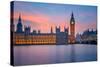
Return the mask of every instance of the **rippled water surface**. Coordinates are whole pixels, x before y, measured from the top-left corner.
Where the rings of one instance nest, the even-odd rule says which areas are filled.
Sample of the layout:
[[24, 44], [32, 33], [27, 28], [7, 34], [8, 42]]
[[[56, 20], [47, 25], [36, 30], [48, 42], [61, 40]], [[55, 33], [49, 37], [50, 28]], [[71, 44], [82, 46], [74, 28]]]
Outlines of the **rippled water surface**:
[[75, 45], [37, 45], [21, 46], [14, 46], [14, 64], [17, 65], [22, 65], [37, 64], [45, 64], [58, 63], [73, 62], [88, 61], [93, 61], [97, 60], [97, 46], [95, 45], [77, 44], [73, 44]]

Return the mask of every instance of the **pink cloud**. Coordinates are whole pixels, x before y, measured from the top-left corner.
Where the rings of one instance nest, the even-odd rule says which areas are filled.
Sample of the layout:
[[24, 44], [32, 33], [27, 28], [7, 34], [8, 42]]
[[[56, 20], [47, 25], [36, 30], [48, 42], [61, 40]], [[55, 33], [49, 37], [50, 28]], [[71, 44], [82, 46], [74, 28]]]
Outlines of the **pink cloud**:
[[[23, 14], [22, 12], [21, 17], [24, 22], [25, 20], [28, 21], [32, 22], [31, 27], [34, 29], [38, 30], [38, 29], [43, 31], [44, 32], [48, 32], [49, 29], [50, 31], [51, 25], [54, 29], [55, 25], [55, 24], [50, 22], [49, 17], [45, 15], [39, 14], [35, 15], [24, 13]], [[20, 14], [16, 13], [14, 15], [14, 19], [18, 19], [19, 15]], [[37, 24], [37, 26], [32, 25], [34, 24]]]
[[[38, 14], [40, 15], [33, 15], [29, 13], [21, 13], [21, 16], [22, 20], [27, 20], [33, 22], [41, 23], [44, 22], [48, 22], [48, 20], [47, 16], [42, 15]], [[17, 18], [18, 20], [19, 14], [20, 13], [15, 13], [14, 16], [15, 20]]]
[[[50, 32], [51, 26], [52, 26], [54, 32], [55, 32], [55, 28], [56, 26], [60, 26], [62, 32], [63, 30], [64, 32], [64, 26], [71, 28], [69, 26], [70, 22], [66, 19], [67, 20], [62, 20], [63, 18], [62, 16], [61, 19], [59, 17], [55, 17], [53, 20], [53, 18], [46, 15], [40, 14], [36, 14], [34, 15], [30, 13], [21, 13], [22, 20], [25, 21], [25, 20], [30, 22], [33, 24], [30, 24], [32, 29], [33, 31], [33, 29], [37, 30], [41, 30], [42, 33], [45, 33]], [[97, 25], [96, 27], [96, 23], [92, 22], [90, 23], [92, 24], [88, 23], [84, 23], [76, 22], [75, 26], [76, 24], [75, 29], [76, 27], [76, 34], [78, 32], [82, 32], [88, 28], [92, 28], [96, 29]], [[14, 19], [18, 19], [19, 15], [19, 13], [14, 13]]]
[[[53, 31], [55, 31], [55, 27], [59, 25], [60, 25], [62, 32], [64, 28], [64, 26], [68, 27], [68, 23], [66, 21], [62, 21], [61, 23], [61, 20], [56, 17], [54, 20], [56, 20], [60, 22], [53, 21], [52, 21], [51, 17], [41, 14], [37, 14], [33, 15], [29, 13], [21, 13], [21, 17], [24, 22], [25, 20], [28, 21], [32, 22], [31, 27], [33, 28], [31, 29], [40, 30], [45, 33], [46, 32], [50, 32], [51, 27], [52, 25]], [[14, 13], [14, 19], [18, 19], [19, 15], [19, 13]], [[38, 24], [36, 26], [32, 25], [34, 24]]]

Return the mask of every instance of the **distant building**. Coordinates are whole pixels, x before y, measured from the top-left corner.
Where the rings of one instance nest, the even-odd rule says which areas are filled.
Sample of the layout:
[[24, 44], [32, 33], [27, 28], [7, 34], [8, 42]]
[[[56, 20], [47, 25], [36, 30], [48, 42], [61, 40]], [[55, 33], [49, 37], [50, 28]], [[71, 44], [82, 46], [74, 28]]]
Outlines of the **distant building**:
[[[91, 44], [97, 44], [97, 30], [92, 30], [94, 29], [88, 30], [90, 29], [86, 30], [83, 32], [83, 34], [76, 36], [77, 39], [76, 39], [78, 43]], [[78, 38], [80, 40], [77, 40]]]
[[76, 42], [77, 43], [82, 43], [82, 37], [81, 39], [82, 35], [78, 33], [77, 35], [76, 33], [76, 40], [75, 38]]
[[12, 20], [10, 21], [12, 21], [11, 26], [11, 33], [13, 33], [13, 38], [12, 36], [13, 40], [13, 44], [21, 45], [22, 44], [27, 44], [40, 45], [38, 44], [42, 45], [46, 45], [48, 44], [52, 45], [56, 44], [57, 45], [70, 44], [81, 43], [92, 44], [96, 44], [97, 42], [97, 30], [92, 30], [94, 29], [89, 30], [89, 29], [84, 31], [82, 34], [77, 34], [75, 38], [75, 21], [73, 13], [71, 14], [70, 25], [70, 35], [69, 32], [69, 26], [68, 28], [64, 27], [64, 31], [61, 31], [60, 25], [58, 28], [56, 25], [55, 29], [55, 33], [54, 34], [53, 29], [51, 25], [50, 33], [41, 33], [41, 30], [33, 30], [31, 33], [31, 27], [29, 26], [25, 26], [23, 29], [22, 18], [21, 20], [21, 15], [19, 15], [18, 22], [16, 28], [16, 32], [15, 30], [15, 26]]
[[30, 44], [37, 45], [48, 45], [48, 44], [52, 45], [56, 44], [59, 45], [68, 44], [68, 35], [69, 31], [68, 33], [68, 28], [65, 28], [64, 26], [64, 31], [62, 31], [64, 32], [60, 31], [60, 25], [58, 29], [56, 26], [56, 33], [53, 33], [53, 29], [51, 26], [51, 33], [40, 33], [40, 30], [36, 31], [37, 30], [33, 30], [33, 32], [31, 32], [31, 27], [27, 26], [29, 27], [24, 27], [24, 28], [23, 30], [23, 25], [21, 20], [21, 16], [19, 16], [17, 27], [17, 29], [14, 33], [14, 37], [13, 38], [14, 44], [21, 45], [21, 44], [25, 44], [30, 45]]

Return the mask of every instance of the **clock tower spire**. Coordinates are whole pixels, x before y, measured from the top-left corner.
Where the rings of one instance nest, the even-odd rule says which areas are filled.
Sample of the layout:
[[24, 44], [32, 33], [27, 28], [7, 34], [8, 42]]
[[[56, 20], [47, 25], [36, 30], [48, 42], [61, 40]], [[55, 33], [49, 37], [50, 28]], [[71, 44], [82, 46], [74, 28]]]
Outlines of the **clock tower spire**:
[[75, 43], [75, 21], [73, 12], [72, 11], [70, 22], [70, 43], [73, 44]]

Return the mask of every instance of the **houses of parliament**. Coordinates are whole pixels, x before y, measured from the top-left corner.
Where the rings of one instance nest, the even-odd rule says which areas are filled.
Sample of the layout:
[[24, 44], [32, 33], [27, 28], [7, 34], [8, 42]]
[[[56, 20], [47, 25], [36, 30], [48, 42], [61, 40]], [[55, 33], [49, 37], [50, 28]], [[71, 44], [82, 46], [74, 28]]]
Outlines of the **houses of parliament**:
[[[38, 31], [34, 30], [31, 32], [31, 28], [29, 27], [25, 27], [23, 28], [22, 20], [21, 15], [19, 15], [18, 22], [16, 28], [16, 32], [15, 30], [15, 26], [13, 21], [11, 21], [11, 30], [12, 36], [11, 37], [13, 38], [12, 42], [14, 43], [12, 44], [19, 45], [24, 45], [22, 44], [29, 45], [65, 45], [71, 43], [69, 44], [74, 44], [75, 42], [75, 21], [73, 13], [71, 14], [70, 23], [70, 29], [68, 28], [64, 27], [64, 31], [61, 31], [60, 25], [58, 28], [56, 25], [55, 30], [55, 34], [53, 31], [52, 25], [51, 28], [50, 27], [51, 31], [50, 33], [41, 33], [41, 32], [39, 29]], [[69, 31], [70, 30], [70, 33]]]

